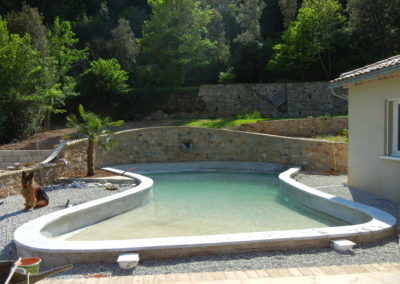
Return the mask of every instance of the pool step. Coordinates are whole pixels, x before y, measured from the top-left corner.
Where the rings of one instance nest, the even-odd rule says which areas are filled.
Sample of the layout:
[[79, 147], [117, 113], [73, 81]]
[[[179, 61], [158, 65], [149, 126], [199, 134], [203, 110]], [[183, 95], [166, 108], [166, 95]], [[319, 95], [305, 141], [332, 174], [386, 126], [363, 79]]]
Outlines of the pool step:
[[340, 252], [351, 252], [353, 251], [353, 247], [357, 244], [347, 239], [340, 239], [338, 240], [332, 240], [331, 242], [331, 246], [336, 250]]

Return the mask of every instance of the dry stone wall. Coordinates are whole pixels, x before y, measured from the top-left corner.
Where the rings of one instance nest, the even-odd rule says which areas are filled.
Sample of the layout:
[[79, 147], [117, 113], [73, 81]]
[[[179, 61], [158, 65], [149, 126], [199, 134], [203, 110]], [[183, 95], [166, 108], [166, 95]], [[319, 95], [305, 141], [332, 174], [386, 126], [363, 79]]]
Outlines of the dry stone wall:
[[0, 150], [0, 168], [6, 168], [7, 166], [11, 166], [15, 163], [37, 163], [42, 161], [46, 159], [53, 151], [54, 150]]
[[69, 162], [66, 166], [63, 162], [50, 163], [45, 165], [37, 165], [30, 167], [23, 168], [22, 170], [8, 171], [0, 171], [0, 198], [20, 193], [21, 187], [21, 176], [23, 171], [28, 172], [26, 173], [35, 172], [34, 176], [40, 185], [44, 186], [54, 184], [57, 178], [64, 176], [75, 176], [84, 174], [86, 171], [86, 154], [87, 140], [83, 138], [82, 140], [74, 141], [67, 144], [57, 158], [63, 158]]
[[[302, 138], [295, 138], [264, 134], [215, 129], [188, 127], [156, 127], [123, 131], [115, 134], [116, 144], [109, 152], [97, 147], [97, 167], [136, 163], [169, 162], [202, 161], [227, 161], [262, 162], [301, 166], [310, 170], [347, 172], [347, 143], [341, 143]], [[87, 138], [66, 144], [58, 157], [66, 160], [69, 164], [56, 163], [25, 169], [27, 171], [36, 171], [35, 175], [41, 185], [51, 184], [60, 176], [73, 176], [86, 174], [86, 160]], [[13, 194], [17, 194], [21, 189], [20, 181], [22, 170], [7, 172], [0, 172], [0, 198]]]
[[347, 143], [340, 143], [302, 138], [294, 138], [244, 132], [214, 129], [183, 127], [157, 127], [132, 130], [120, 132], [115, 135], [116, 145], [111, 151], [98, 150], [98, 166], [100, 167], [123, 164], [140, 163], [165, 162], [203, 161], [228, 161], [263, 162], [302, 166], [311, 170], [346, 172], [347, 168]]
[[[332, 116], [337, 115], [343, 115], [347, 114], [347, 102], [337, 97], [333, 96], [328, 87], [328, 82], [302, 82], [298, 83], [245, 84], [209, 85], [201, 85], [197, 97], [189, 96], [171, 97], [165, 101], [164, 105], [159, 105], [157, 111], [148, 117], [152, 119], [169, 118], [208, 118], [229, 117], [252, 113], [256, 111], [260, 112], [265, 117], [302, 117], [328, 115]], [[287, 101], [278, 107], [274, 106], [270, 100], [275, 96], [281, 96]], [[179, 110], [175, 107], [179, 105]]]

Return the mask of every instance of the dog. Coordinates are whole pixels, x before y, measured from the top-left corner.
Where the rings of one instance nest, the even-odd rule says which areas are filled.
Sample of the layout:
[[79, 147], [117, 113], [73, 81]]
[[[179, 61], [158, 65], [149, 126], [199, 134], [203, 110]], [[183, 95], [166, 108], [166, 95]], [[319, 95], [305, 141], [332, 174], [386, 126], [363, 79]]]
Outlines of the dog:
[[45, 191], [38, 185], [34, 179], [34, 173], [32, 172], [29, 174], [24, 173], [26, 172], [22, 172], [22, 177], [21, 181], [22, 187], [22, 194], [25, 200], [25, 210], [27, 210], [31, 211], [35, 208], [43, 207], [47, 206], [49, 202], [49, 198]]

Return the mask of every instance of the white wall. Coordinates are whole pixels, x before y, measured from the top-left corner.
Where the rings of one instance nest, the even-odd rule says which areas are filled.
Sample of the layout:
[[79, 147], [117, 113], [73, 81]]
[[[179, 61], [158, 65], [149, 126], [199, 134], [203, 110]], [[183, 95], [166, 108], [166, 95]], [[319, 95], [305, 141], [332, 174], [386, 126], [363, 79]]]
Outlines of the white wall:
[[390, 199], [395, 201], [400, 202], [400, 158], [396, 160], [391, 160], [383, 159], [379, 156], [385, 155], [385, 137], [386, 133], [385, 128], [386, 121], [385, 112], [385, 99], [400, 98], [400, 72], [397, 77], [387, 78], [349, 87], [349, 157], [348, 164], [349, 168], [348, 179], [349, 186], [364, 190]]

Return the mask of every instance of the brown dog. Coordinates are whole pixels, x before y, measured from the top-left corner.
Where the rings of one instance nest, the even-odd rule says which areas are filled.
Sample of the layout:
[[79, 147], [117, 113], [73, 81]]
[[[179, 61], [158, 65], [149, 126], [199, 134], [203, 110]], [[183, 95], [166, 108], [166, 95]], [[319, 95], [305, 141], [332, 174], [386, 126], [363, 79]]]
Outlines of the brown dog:
[[47, 206], [49, 202], [49, 199], [46, 193], [36, 182], [33, 177], [34, 173], [32, 172], [29, 174], [24, 173], [26, 172], [22, 172], [22, 177], [21, 181], [22, 185], [22, 194], [25, 200], [25, 210], [27, 210], [32, 211], [34, 208]]

